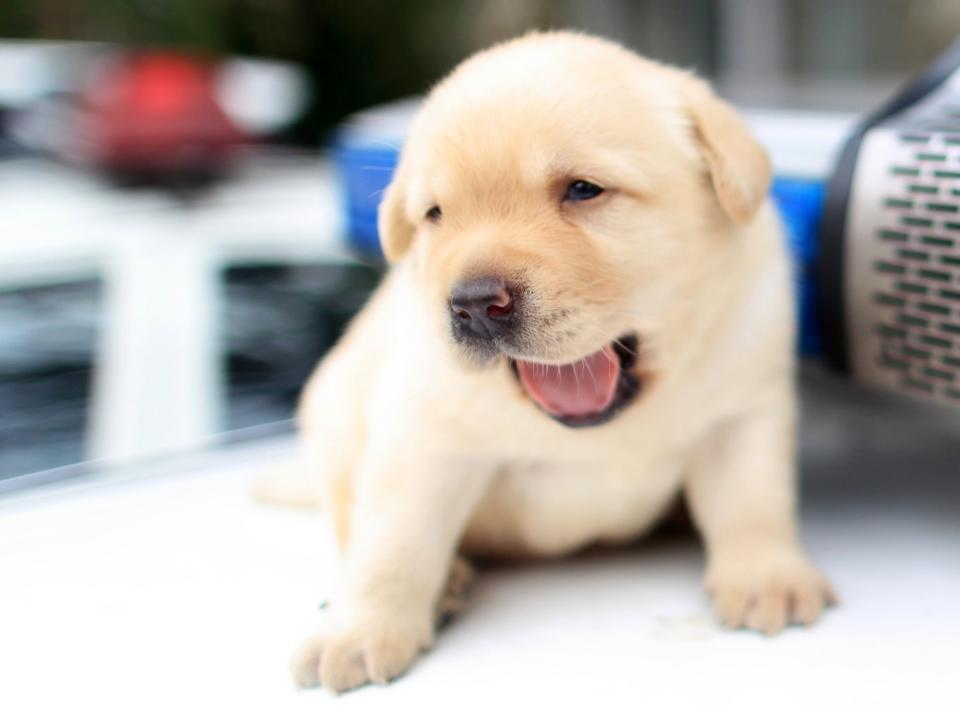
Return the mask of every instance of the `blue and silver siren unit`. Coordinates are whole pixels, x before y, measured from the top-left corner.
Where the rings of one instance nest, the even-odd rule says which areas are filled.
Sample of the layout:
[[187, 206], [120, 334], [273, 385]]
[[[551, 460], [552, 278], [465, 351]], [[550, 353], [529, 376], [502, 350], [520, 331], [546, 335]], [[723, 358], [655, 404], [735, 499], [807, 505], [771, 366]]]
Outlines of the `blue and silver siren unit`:
[[960, 404], [960, 39], [931, 66], [882, 108], [862, 121], [846, 143], [828, 187], [821, 233], [817, 284], [823, 348], [829, 362], [861, 383], [935, 400]]

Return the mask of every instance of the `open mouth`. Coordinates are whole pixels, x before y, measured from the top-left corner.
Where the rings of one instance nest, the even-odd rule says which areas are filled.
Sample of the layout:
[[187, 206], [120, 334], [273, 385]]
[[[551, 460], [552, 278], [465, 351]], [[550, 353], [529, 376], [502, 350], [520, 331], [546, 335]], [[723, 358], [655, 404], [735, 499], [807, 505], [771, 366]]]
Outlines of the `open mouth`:
[[511, 360], [511, 366], [523, 388], [540, 409], [561, 423], [571, 427], [582, 427], [598, 425], [607, 422], [636, 397], [640, 389], [640, 382], [633, 370], [636, 361], [638, 338], [631, 334], [615, 340], [582, 359], [562, 365], [536, 363], [515, 359]]

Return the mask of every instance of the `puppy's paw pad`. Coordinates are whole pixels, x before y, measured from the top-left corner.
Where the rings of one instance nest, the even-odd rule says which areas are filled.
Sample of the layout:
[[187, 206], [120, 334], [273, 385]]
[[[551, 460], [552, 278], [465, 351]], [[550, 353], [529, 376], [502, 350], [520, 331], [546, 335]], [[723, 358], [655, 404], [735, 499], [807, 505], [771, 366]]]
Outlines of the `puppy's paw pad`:
[[836, 603], [836, 595], [829, 581], [805, 559], [791, 559], [713, 568], [708, 576], [707, 585], [721, 621], [730, 628], [747, 628], [770, 635], [776, 634], [790, 624], [809, 626], [817, 621], [824, 609]]
[[419, 652], [429, 646], [429, 640], [419, 640], [414, 632], [394, 629], [381, 628], [363, 630], [357, 629], [318, 635], [307, 640], [291, 661], [291, 672], [295, 683], [302, 688], [323, 686], [336, 693], [352, 689], [371, 682], [384, 684], [403, 673], [413, 662]]

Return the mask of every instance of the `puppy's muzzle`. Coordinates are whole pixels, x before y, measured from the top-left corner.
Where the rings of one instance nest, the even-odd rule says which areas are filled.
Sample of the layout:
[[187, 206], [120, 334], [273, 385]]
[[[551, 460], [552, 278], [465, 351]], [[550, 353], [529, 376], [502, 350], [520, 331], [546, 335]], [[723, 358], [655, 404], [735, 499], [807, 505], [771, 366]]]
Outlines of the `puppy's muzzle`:
[[454, 287], [449, 302], [453, 326], [458, 334], [469, 337], [486, 340], [492, 340], [508, 332], [514, 325], [516, 320], [514, 291], [499, 279], [487, 277], [463, 281]]

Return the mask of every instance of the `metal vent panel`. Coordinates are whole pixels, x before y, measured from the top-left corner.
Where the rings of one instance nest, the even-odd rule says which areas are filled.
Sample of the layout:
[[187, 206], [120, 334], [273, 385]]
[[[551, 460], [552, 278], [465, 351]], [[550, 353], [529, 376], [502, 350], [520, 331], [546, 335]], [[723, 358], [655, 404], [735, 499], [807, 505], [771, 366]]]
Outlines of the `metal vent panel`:
[[922, 397], [960, 403], [960, 107], [945, 103], [935, 111], [913, 112], [896, 123], [871, 131], [864, 139], [858, 159], [851, 198], [847, 247], [848, 305], [854, 374], [861, 381]]

